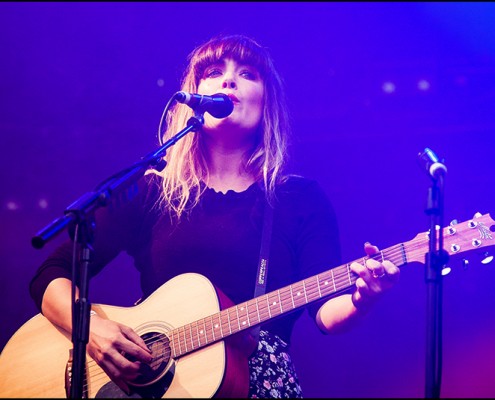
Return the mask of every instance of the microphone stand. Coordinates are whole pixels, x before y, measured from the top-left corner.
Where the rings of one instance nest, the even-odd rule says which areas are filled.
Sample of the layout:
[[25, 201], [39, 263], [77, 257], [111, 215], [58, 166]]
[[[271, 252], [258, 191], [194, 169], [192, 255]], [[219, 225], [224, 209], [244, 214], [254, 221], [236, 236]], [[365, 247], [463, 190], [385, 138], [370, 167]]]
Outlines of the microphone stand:
[[[204, 118], [203, 113], [196, 112], [194, 116], [189, 119], [186, 127], [167, 141], [157, 150], [146, 155], [138, 162], [107, 179], [97, 187], [96, 191], [86, 193], [69, 206], [65, 211], [63, 216], [55, 220], [40, 231], [32, 239], [32, 245], [36, 248], [42, 248], [48, 241], [52, 239], [67, 227], [73, 227], [78, 241], [81, 245], [80, 258], [79, 285], [80, 293], [77, 301], [73, 297], [72, 312], [72, 324], [73, 360], [72, 378], [69, 397], [79, 399], [83, 398], [84, 369], [86, 353], [86, 346], [88, 342], [91, 305], [88, 298], [89, 274], [89, 265], [91, 261], [93, 231], [95, 227], [93, 216], [97, 208], [107, 205], [111, 197], [125, 189], [144, 175], [145, 171], [151, 167], [159, 171], [164, 169], [167, 163], [163, 159], [167, 149], [188, 133], [196, 130], [204, 124]], [[72, 278], [74, 287], [77, 281], [76, 272]]]
[[427, 286], [427, 323], [426, 366], [425, 398], [440, 398], [440, 392], [442, 369], [442, 269], [448, 260], [448, 254], [443, 248], [443, 241], [444, 187], [444, 173], [446, 169], [438, 160], [432, 151], [426, 148], [426, 155], [433, 157], [427, 167], [432, 178], [432, 184], [428, 191], [427, 206], [424, 212], [430, 216], [429, 245], [429, 252], [425, 254], [425, 279]]

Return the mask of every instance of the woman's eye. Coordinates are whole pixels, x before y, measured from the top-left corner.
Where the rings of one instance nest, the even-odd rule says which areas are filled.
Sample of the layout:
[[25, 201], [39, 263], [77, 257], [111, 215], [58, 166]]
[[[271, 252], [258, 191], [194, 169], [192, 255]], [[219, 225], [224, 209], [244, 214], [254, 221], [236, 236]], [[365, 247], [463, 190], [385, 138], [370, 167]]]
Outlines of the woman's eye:
[[258, 77], [257, 76], [255, 73], [248, 70], [246, 70], [241, 72], [241, 75], [246, 78], [252, 80], [254, 80]]
[[207, 70], [205, 74], [206, 77], [215, 77], [221, 75], [221, 70], [217, 69], [209, 69], [211, 70]]

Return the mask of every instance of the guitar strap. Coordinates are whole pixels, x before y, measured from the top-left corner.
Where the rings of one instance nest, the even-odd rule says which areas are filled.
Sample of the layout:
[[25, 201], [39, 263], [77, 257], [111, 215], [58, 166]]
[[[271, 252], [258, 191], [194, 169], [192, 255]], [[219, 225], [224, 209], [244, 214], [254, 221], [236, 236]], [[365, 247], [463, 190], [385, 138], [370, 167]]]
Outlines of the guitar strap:
[[[267, 276], [269, 259], [270, 241], [272, 233], [273, 219], [273, 207], [265, 199], [264, 214], [264, 218], [261, 242], [260, 254], [259, 258], [254, 295], [255, 298], [262, 295], [265, 293], [266, 289]], [[259, 325], [253, 329], [251, 334], [257, 341], [260, 328]]]

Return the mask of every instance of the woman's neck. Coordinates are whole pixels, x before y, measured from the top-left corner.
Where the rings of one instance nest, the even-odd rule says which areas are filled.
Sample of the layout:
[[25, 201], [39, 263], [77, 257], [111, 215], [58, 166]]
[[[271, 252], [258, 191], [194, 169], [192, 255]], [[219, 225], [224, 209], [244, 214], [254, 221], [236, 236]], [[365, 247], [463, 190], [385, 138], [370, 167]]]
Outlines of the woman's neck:
[[241, 192], [247, 189], [255, 180], [254, 176], [245, 170], [246, 156], [252, 149], [252, 143], [246, 143], [243, 145], [232, 146], [232, 142], [228, 144], [216, 142], [213, 144], [208, 142], [206, 146], [206, 159], [208, 164], [209, 174], [208, 181], [206, 182], [207, 186], [219, 192], [225, 193], [229, 190], [233, 190], [237, 192]]

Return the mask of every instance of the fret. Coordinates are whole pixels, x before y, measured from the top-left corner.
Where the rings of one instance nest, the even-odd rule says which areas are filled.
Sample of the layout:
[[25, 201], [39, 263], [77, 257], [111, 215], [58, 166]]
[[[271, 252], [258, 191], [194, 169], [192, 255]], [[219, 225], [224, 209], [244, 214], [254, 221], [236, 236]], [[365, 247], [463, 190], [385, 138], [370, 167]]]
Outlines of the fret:
[[209, 338], [208, 333], [209, 331], [206, 318], [203, 318], [203, 332], [206, 342], [206, 343], [210, 343], [212, 341]]
[[336, 288], [335, 287], [335, 280], [334, 271], [333, 269], [328, 271], [328, 275], [324, 277], [323, 293], [326, 295], [330, 293], [331, 293], [335, 292]]
[[191, 350], [195, 349], [194, 348], [192, 333], [192, 329], [191, 324], [188, 324], [189, 328], [189, 332], [190, 346]]
[[230, 313], [227, 309], [227, 314], [226, 312], [227, 317], [227, 321], [229, 329], [229, 334], [232, 334], [232, 330], [230, 318]]
[[210, 327], [209, 327], [211, 331], [212, 335], [212, 341], [215, 341], [216, 337], [215, 339], [215, 334], [213, 320], [213, 315], [211, 315], [209, 319], [210, 319]]
[[220, 330], [220, 338], [226, 337], [225, 336], [223, 330], [223, 325], [222, 314], [221, 312], [217, 314], [218, 318], [218, 326]]
[[235, 306], [228, 309], [229, 310], [230, 328], [232, 333], [236, 333], [236, 332], [240, 331], [239, 319], [238, 317], [237, 306]]
[[175, 345], [176, 341], [174, 337], [176, 334], [176, 330], [173, 330], [171, 333], [171, 339], [170, 343], [172, 350], [173, 356], [174, 358], [178, 356]]
[[182, 337], [182, 333], [183, 327], [181, 327], [177, 330], [177, 334], [178, 342], [179, 356], [184, 354], [185, 353], [185, 349]]
[[258, 318], [258, 322], [261, 322], [260, 312], [259, 310], [258, 299], [255, 299], [256, 306], [256, 310]]
[[317, 279], [318, 283], [319, 297], [322, 298], [325, 294], [327, 289], [328, 283], [328, 279], [325, 279], [325, 274], [323, 273], [321, 274], [319, 274]]
[[180, 327], [178, 330], [178, 339], [179, 351], [182, 355], [183, 353], [182, 348], [181, 331], [183, 328], [184, 327]]
[[290, 287], [291, 296], [292, 304], [293, 309], [295, 309], [294, 296], [293, 294], [292, 285], [288, 286]]
[[213, 321], [212, 323], [213, 316], [210, 315], [207, 320], [205, 318], [205, 332], [206, 336], [208, 339], [208, 343], [216, 341], [215, 340], [215, 332], [213, 332]]
[[250, 303], [248, 302], [246, 302], [246, 315], [247, 323], [249, 327], [252, 326], [251, 317], [251, 313], [249, 309]]
[[319, 275], [317, 275], [316, 278], [317, 281], [318, 295], [321, 300], [322, 296], [320, 285]]
[[214, 314], [213, 316], [212, 314], [212, 328], [214, 335], [214, 339], [216, 340], [217, 338], [220, 339], [223, 337], [221, 327], [220, 319], [218, 314]]
[[269, 301], [268, 296], [264, 295], [263, 297], [266, 302], [267, 310], [268, 310], [268, 314], [270, 319], [272, 318], [272, 314], [271, 313]]
[[[226, 314], [225, 311], [221, 311], [218, 315], [219, 316], [219, 320], [221, 336], [223, 339], [226, 335], [224, 333], [224, 328], [226, 327], [225, 314]], [[227, 325], [228, 327], [228, 324]]]
[[281, 314], [283, 313], [282, 302], [280, 296], [280, 291], [278, 290], [277, 289], [277, 293], [279, 301], [280, 310]]
[[198, 326], [199, 324], [197, 320], [195, 323], [195, 325], [196, 333], [198, 345], [198, 348], [201, 347], [201, 337], [199, 332], [199, 328]]
[[307, 294], [306, 285], [306, 281], [304, 280], [302, 281], [303, 287], [303, 291], [305, 299], [306, 304], [308, 303]]
[[184, 327], [180, 327], [178, 330], [178, 334], [179, 348], [180, 353], [183, 354], [185, 353], [185, 348], [183, 340], [183, 333]]
[[286, 293], [287, 295], [287, 290], [286, 288], [282, 288], [278, 290], [278, 295], [280, 303], [280, 306], [283, 314], [285, 311], [284, 307], [289, 305], [287, 303], [287, 298]]
[[185, 325], [183, 331], [183, 335], [186, 351], [187, 352], [188, 352], [192, 349], [188, 347], [188, 338], [187, 329], [188, 325]]
[[337, 291], [337, 287], [335, 285], [335, 276], [333, 275], [333, 269], [330, 270], [330, 271], [332, 274], [332, 275], [333, 291], [335, 292]]
[[238, 306], [235, 307], [235, 308], [237, 316], [237, 319], [239, 331], [241, 330], [240, 320]]

